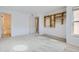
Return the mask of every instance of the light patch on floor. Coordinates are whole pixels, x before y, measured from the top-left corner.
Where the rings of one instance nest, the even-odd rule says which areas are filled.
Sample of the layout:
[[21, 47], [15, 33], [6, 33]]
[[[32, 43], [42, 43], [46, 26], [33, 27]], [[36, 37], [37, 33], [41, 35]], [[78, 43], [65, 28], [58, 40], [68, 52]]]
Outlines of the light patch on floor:
[[12, 49], [15, 51], [23, 51], [28, 50], [28, 47], [26, 45], [20, 44], [18, 45], [12, 46]]

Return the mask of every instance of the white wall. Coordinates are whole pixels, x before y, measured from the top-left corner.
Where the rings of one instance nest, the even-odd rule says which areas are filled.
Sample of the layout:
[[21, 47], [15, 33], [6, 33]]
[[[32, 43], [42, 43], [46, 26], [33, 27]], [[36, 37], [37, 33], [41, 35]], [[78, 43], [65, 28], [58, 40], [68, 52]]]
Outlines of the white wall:
[[23, 35], [30, 33], [29, 32], [29, 25], [28, 20], [29, 22], [29, 16], [26, 14], [19, 13], [15, 12], [15, 14], [13, 11], [12, 18], [12, 36]]
[[74, 8], [70, 6], [68, 7], [67, 8], [67, 15], [66, 28], [66, 33], [67, 43], [72, 44], [78, 46], [79, 46], [79, 37], [74, 36], [72, 33], [73, 28], [72, 30], [73, 24], [72, 26], [73, 22], [73, 18], [74, 20], [73, 15], [73, 13], [72, 8]]
[[1, 30], [2, 26], [1, 25], [2, 21], [0, 16], [0, 37], [1, 39], [2, 28]]
[[31, 34], [35, 33], [35, 19], [33, 13], [31, 16], [30, 14], [29, 23], [29, 34]]
[[19, 11], [13, 10], [1, 9], [0, 8], [0, 12], [10, 13], [11, 15], [11, 32], [12, 36], [25, 35], [26, 35], [30, 33], [29, 29], [30, 29], [29, 25], [30, 23], [29, 22], [30, 14], [18, 12]]
[[40, 17], [39, 20], [40, 18], [39, 25], [40, 28], [39, 29], [40, 34], [47, 34], [57, 36], [62, 38], [66, 38], [66, 29], [65, 31], [66, 27], [66, 19], [64, 20], [64, 24], [62, 26], [61, 21], [61, 19], [59, 19], [56, 21], [56, 25], [55, 28], [51, 27], [53, 28], [48, 27], [44, 27], [44, 16], [46, 15], [58, 13], [65, 11], [67, 10], [65, 9], [62, 9], [54, 11], [51, 13], [51, 12], [46, 14], [42, 14], [38, 17]]

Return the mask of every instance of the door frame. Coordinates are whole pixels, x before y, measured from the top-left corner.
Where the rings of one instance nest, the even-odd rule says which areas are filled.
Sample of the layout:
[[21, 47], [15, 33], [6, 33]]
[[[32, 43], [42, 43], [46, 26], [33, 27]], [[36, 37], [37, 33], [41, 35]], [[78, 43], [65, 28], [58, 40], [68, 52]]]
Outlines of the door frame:
[[39, 17], [35, 17], [35, 32], [38, 33], [39, 33]]

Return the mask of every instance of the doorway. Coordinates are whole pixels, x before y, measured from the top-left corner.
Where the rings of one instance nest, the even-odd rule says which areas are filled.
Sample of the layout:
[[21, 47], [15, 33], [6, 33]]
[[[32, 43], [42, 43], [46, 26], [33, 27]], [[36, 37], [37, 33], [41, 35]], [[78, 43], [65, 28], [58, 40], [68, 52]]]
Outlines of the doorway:
[[1, 13], [0, 16], [0, 21], [1, 25], [0, 23], [1, 27], [0, 25], [1, 29], [1, 36], [2, 38], [11, 37], [11, 15], [7, 13]]
[[38, 33], [39, 33], [39, 17], [35, 17], [35, 32]]

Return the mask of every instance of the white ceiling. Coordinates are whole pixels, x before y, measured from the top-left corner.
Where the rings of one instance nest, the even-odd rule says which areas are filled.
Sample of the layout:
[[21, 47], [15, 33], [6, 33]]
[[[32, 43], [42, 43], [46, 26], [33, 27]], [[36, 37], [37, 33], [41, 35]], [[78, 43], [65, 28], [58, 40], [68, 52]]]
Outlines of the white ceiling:
[[28, 12], [29, 13], [42, 13], [54, 11], [62, 8], [65, 8], [65, 6], [4, 6], [0, 7], [1, 8], [2, 8], [10, 10], [15, 10], [26, 13]]

